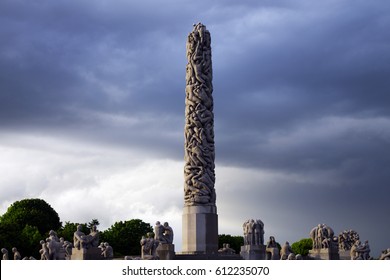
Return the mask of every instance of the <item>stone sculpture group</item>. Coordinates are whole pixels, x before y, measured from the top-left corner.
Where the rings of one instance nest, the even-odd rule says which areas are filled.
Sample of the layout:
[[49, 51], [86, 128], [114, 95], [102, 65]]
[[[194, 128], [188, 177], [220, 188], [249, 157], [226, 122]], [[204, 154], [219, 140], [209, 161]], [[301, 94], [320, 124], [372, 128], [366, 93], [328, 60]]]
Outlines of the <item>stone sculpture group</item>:
[[264, 232], [265, 234], [264, 228], [264, 224], [260, 219], [254, 220], [255, 219], [251, 219], [246, 221], [245, 221], [243, 225], [244, 245], [263, 245], [264, 243]]
[[168, 245], [167, 249], [163, 249], [170, 251], [172, 250], [174, 233], [172, 228], [170, 227], [168, 222], [166, 222], [162, 225], [159, 221], [157, 221], [154, 228], [154, 233], [147, 233], [146, 237], [143, 235], [140, 241], [141, 249], [141, 259], [151, 260], [154, 259], [161, 259], [166, 257], [160, 256], [158, 248], [162, 247], [164, 244]]

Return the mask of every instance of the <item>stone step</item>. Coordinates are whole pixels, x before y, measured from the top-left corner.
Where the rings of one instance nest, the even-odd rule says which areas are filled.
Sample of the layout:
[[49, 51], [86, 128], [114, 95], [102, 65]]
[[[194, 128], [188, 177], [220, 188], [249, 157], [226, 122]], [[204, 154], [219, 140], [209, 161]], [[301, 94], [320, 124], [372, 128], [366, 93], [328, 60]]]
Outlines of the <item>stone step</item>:
[[242, 258], [240, 255], [236, 254], [229, 255], [209, 254], [183, 254], [177, 253], [175, 257], [175, 260], [242, 260]]

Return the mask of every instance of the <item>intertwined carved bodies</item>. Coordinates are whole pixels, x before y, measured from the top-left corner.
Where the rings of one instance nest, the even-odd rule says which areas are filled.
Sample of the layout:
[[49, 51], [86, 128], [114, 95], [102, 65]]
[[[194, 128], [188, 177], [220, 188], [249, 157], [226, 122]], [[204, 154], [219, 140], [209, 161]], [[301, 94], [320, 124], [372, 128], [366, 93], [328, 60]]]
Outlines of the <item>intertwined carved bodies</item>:
[[212, 89], [212, 71], [210, 38], [210, 34], [202, 24], [198, 23], [194, 27], [193, 31], [189, 34], [187, 44], [187, 56], [188, 62], [186, 70], [186, 107], [185, 114], [186, 118], [185, 127], [185, 164], [184, 173], [185, 179], [184, 196], [186, 205], [207, 204], [215, 204], [215, 193], [214, 186], [215, 182], [214, 163], [215, 158], [214, 137], [214, 123]]

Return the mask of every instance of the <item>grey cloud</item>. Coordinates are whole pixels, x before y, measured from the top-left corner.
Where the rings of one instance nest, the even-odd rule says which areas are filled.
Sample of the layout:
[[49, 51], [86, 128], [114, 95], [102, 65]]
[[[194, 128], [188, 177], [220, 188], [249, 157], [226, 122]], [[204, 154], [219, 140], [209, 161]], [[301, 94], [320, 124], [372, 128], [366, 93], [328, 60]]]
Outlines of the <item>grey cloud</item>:
[[[379, 219], [384, 219], [387, 192], [389, 158], [385, 152], [389, 146], [389, 68], [388, 3], [384, 1], [321, 1], [219, 1], [215, 4], [208, 1], [114, 1], [23, 1], [2, 1], [0, 5], [0, 35], [3, 39], [0, 48], [0, 126], [3, 131], [48, 135], [74, 143], [92, 143], [109, 148], [136, 149], [147, 158], [157, 157], [178, 160], [183, 159], [185, 40], [193, 22], [203, 21], [211, 32], [213, 52], [216, 154], [217, 165], [281, 174], [263, 188], [263, 182], [250, 178], [246, 182], [248, 191], [242, 195], [250, 200], [249, 204], [233, 193], [236, 189], [227, 183], [226, 189], [217, 190], [228, 194], [221, 203], [241, 204], [245, 213], [261, 210], [275, 229], [283, 229], [283, 221], [289, 217], [294, 221], [302, 217], [291, 229], [307, 234], [302, 229], [323, 221], [341, 230], [347, 221], [369, 234], [369, 227], [384, 231], [387, 226], [373, 221], [377, 212]], [[273, 210], [280, 217], [294, 209], [285, 219], [274, 219]], [[220, 205], [233, 216], [235, 209]], [[264, 207], [256, 206], [257, 198], [263, 199]], [[328, 201], [332, 201], [332, 206], [326, 213], [321, 209], [328, 206]], [[376, 234], [384, 242], [389, 242], [382, 234]], [[370, 207], [362, 207], [361, 201]]]

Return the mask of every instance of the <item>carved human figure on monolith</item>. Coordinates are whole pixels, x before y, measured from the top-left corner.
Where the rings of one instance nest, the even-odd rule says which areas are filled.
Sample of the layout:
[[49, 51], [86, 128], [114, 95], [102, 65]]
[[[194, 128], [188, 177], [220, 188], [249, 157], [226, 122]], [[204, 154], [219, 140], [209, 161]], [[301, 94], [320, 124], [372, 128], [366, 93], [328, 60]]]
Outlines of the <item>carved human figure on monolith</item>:
[[[289, 242], [286, 241], [284, 245], [282, 246], [280, 251], [281, 259], [282, 260], [290, 259], [289, 258], [290, 254], [293, 254], [294, 253], [289, 243]], [[294, 258], [295, 260], [295, 256], [294, 254]]]
[[210, 204], [214, 204], [216, 197], [214, 187], [215, 182], [214, 163], [215, 154], [214, 149], [214, 125], [212, 87], [212, 76], [210, 36], [209, 32], [203, 24], [199, 23], [194, 26], [193, 31], [189, 34], [187, 42], [187, 56], [188, 62], [186, 72], [186, 100], [185, 123], [185, 164], [184, 173], [185, 179], [184, 196], [186, 205]]
[[3, 253], [2, 260], [9, 260], [8, 251], [6, 248], [2, 248], [1, 251], [2, 255]]
[[210, 33], [202, 23], [194, 24], [193, 30], [188, 35], [186, 47], [186, 54], [188, 62], [186, 68], [185, 106], [184, 157], [184, 195], [182, 247], [184, 253], [197, 254], [215, 254], [218, 250], [218, 220], [216, 204], [215, 179], [215, 165], [214, 126], [212, 73], [211, 50], [211, 40]]
[[22, 258], [16, 247], [14, 247], [13, 246], [12, 251], [14, 255], [13, 259], [16, 260], [21, 260]]

